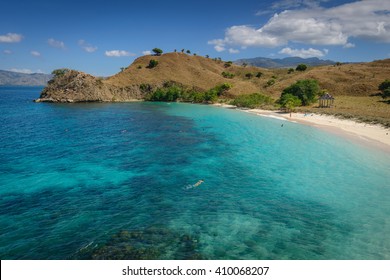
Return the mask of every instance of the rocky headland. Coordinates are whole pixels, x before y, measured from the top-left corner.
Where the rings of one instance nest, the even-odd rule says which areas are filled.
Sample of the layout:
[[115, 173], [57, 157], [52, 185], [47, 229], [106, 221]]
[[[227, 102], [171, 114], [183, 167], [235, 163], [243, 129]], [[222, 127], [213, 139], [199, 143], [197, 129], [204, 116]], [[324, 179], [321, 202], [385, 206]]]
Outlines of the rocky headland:
[[41, 93], [40, 97], [34, 101], [37, 102], [59, 102], [63, 103], [86, 102], [103, 102], [130, 101], [142, 98], [142, 94], [139, 88], [135, 86], [119, 87], [104, 82], [102, 78], [97, 78], [91, 75], [79, 71], [64, 69], [61, 73], [56, 74], [55, 76], [48, 84]]

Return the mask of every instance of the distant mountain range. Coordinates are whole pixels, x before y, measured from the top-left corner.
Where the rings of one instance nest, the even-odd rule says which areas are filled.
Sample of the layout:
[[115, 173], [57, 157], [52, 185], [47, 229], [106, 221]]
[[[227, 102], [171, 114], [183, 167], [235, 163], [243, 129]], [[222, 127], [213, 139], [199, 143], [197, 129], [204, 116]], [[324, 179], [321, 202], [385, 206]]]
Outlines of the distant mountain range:
[[244, 62], [248, 65], [260, 67], [265, 68], [287, 68], [291, 67], [295, 68], [298, 64], [305, 64], [309, 66], [334, 65], [336, 62], [329, 60], [322, 60], [316, 57], [309, 58], [291, 57], [284, 58], [280, 59], [274, 59], [262, 57], [255, 57], [257, 58], [240, 59], [233, 62], [238, 65], [242, 65]]
[[31, 86], [44, 86], [48, 84], [46, 83], [54, 77], [50, 74], [35, 73], [29, 74], [14, 72], [10, 71], [0, 70], [0, 85], [10, 85]]

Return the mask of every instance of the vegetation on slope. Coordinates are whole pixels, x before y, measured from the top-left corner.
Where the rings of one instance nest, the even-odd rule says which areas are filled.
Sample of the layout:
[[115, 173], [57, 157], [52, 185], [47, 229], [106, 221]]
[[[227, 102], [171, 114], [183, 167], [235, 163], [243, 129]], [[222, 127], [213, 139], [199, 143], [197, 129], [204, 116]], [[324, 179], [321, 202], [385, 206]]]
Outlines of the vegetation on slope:
[[255, 108], [273, 109], [274, 107], [274, 100], [270, 97], [266, 95], [259, 93], [252, 93], [254, 94], [242, 95], [238, 96], [233, 99], [230, 105], [234, 105], [238, 107], [242, 107], [254, 109]]
[[[256, 93], [280, 101], [274, 105], [290, 110], [300, 104], [293, 96], [297, 97], [303, 105], [300, 110], [343, 115], [378, 122], [385, 124], [390, 121], [390, 103], [387, 99], [390, 90], [386, 87], [390, 74], [390, 59], [368, 63], [352, 64], [343, 64], [337, 63], [331, 66], [308, 67], [303, 71], [296, 71], [292, 68], [288, 69], [263, 69], [246, 65], [240, 66], [214, 58], [191, 55], [190, 51], [186, 54], [184, 48], [181, 52], [167, 53], [163, 54], [157, 47], [154, 55], [149, 55], [138, 58], [130, 65], [117, 74], [106, 79], [99, 79], [83, 73], [72, 71], [57, 79], [46, 88], [43, 93], [47, 101], [62, 102], [101, 101], [125, 101], [137, 99], [160, 101], [213, 102], [224, 100], [232, 100], [241, 106], [246, 103], [250, 107], [258, 107], [271, 106], [267, 100], [264, 104]], [[318, 90], [311, 94], [299, 92], [301, 80], [309, 80], [318, 85], [319, 89], [325, 90], [335, 97], [335, 102], [333, 108], [318, 108], [316, 101]], [[229, 88], [220, 93], [215, 87], [226, 83], [231, 84]]]
[[[145, 100], [150, 101], [165, 101], [169, 102], [176, 101], [190, 102], [201, 103], [211, 103], [217, 101], [218, 97], [221, 97], [223, 93], [224, 93], [232, 87], [232, 85], [227, 83], [222, 84], [203, 92], [193, 89], [187, 89], [181, 85], [173, 83], [167, 83], [162, 87], [158, 88], [145, 96]], [[146, 89], [150, 89], [151, 87], [143, 85], [142, 88]]]

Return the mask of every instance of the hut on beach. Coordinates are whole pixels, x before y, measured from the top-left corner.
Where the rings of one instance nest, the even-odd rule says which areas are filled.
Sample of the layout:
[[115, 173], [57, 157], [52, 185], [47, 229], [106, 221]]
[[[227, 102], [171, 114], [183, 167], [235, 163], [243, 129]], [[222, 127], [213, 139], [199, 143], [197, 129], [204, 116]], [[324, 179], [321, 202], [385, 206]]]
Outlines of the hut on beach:
[[333, 106], [335, 98], [331, 95], [328, 93], [326, 93], [321, 96], [320, 95], [319, 102], [319, 107], [322, 108], [329, 108]]

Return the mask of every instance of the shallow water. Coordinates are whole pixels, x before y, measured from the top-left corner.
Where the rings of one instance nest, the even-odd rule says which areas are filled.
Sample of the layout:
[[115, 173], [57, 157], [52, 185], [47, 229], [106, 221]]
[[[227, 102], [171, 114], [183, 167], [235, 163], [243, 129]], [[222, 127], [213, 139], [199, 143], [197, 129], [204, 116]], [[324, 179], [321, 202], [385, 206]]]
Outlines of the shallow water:
[[[308, 126], [257, 116], [234, 110], [199, 105], [170, 103], [78, 104], [64, 104], [32, 103], [31, 100], [39, 96], [40, 88], [0, 87], [0, 259], [136, 258], [171, 259], [390, 259], [390, 159], [389, 155]], [[200, 186], [189, 188], [201, 179], [205, 180]]]

